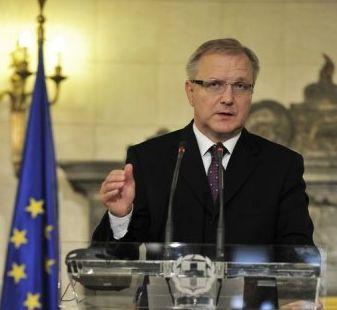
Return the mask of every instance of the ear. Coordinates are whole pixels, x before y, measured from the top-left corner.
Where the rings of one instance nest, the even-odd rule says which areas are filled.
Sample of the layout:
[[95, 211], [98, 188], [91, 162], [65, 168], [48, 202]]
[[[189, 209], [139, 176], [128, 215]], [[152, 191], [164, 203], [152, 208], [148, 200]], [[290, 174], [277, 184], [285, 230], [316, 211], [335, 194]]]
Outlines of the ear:
[[191, 106], [194, 106], [193, 100], [194, 90], [193, 85], [190, 81], [186, 80], [185, 83], [185, 91], [188, 99]]

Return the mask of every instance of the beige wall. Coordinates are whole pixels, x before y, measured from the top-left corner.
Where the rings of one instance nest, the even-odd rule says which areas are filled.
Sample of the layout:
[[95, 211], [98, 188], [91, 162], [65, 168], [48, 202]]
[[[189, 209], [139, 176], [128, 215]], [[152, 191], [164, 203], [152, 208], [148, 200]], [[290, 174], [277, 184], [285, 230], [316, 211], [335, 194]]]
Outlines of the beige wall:
[[[250, 1], [152, 0], [119, 0], [60, 0], [46, 2], [47, 34], [46, 67], [51, 69], [53, 56], [48, 47], [54, 37], [62, 36], [65, 42], [63, 61], [65, 72], [69, 77], [62, 87], [61, 101], [53, 109], [58, 159], [123, 159], [125, 145], [139, 141], [153, 134], [158, 127], [179, 128], [192, 118], [191, 110], [186, 101], [183, 88], [185, 76], [184, 67], [187, 58], [196, 46], [206, 39], [231, 36], [237, 38], [255, 50], [261, 59], [262, 70], [255, 90], [255, 100], [266, 99], [275, 99], [286, 105], [302, 100], [302, 90], [305, 85], [316, 80], [318, 71], [323, 62], [321, 55], [323, 51], [336, 60], [337, 43], [335, 39], [337, 2], [326, 1]], [[1, 20], [0, 39], [4, 44], [0, 51], [0, 85], [5, 86], [8, 75], [8, 51], [14, 46], [17, 33], [25, 26], [34, 31], [37, 8], [34, 1], [18, 0], [7, 2], [0, 0], [0, 14]]]
[[[46, 67], [49, 72], [52, 67], [51, 39], [60, 35], [65, 42], [63, 58], [64, 69], [69, 78], [63, 85], [60, 101], [53, 108], [53, 119], [58, 160], [108, 160], [123, 159], [126, 145], [138, 142], [151, 135], [160, 127], [171, 129], [180, 128], [192, 118], [192, 111], [186, 100], [183, 87], [185, 78], [184, 67], [187, 58], [196, 46], [206, 40], [219, 37], [235, 37], [254, 49], [260, 58], [262, 69], [257, 83], [254, 100], [275, 99], [288, 106], [291, 102], [302, 102], [302, 87], [317, 80], [317, 73], [323, 62], [321, 54], [325, 51], [336, 63], [337, 59], [336, 20], [337, 1], [280, 1], [274, 0], [268, 1], [156, 0], [49, 0], [46, 5], [47, 24]], [[9, 59], [8, 54], [13, 48], [19, 32], [24, 28], [34, 33], [37, 10], [36, 1], [18, 0], [8, 1], [0, 0], [0, 89], [7, 87], [10, 72], [8, 68]], [[9, 129], [9, 104], [3, 101], [0, 105], [0, 163], [0, 267], [3, 263], [4, 251], [10, 223], [15, 190], [15, 180], [10, 162]], [[87, 204], [71, 191], [65, 182], [61, 181], [63, 193], [68, 193], [61, 200], [61, 209], [68, 214], [82, 216], [78, 239], [86, 232]], [[75, 219], [62, 217], [64, 228], [63, 233], [67, 239]], [[32, 70], [36, 63], [34, 55]]]
[[[61, 101], [54, 111], [56, 134], [59, 158], [70, 159], [123, 159], [125, 145], [137, 142], [152, 134], [160, 127], [179, 128], [191, 119], [193, 113], [186, 100], [183, 87], [185, 78], [184, 67], [187, 58], [194, 48], [202, 42], [211, 38], [233, 36], [255, 49], [261, 60], [262, 70], [256, 87], [255, 100], [268, 98], [278, 100], [286, 105], [302, 101], [302, 90], [304, 86], [317, 79], [317, 73], [323, 62], [321, 55], [323, 51], [337, 60], [335, 36], [337, 4], [320, 1], [268, 1], [202, 1], [198, 0], [142, 1], [87, 0], [80, 3], [65, 1], [62, 7], [58, 1], [48, 3], [47, 12], [50, 17], [50, 36], [62, 19], [66, 43], [65, 68], [71, 78], [65, 83]], [[80, 139], [84, 134], [87, 139]], [[75, 148], [73, 141], [77, 141]]]

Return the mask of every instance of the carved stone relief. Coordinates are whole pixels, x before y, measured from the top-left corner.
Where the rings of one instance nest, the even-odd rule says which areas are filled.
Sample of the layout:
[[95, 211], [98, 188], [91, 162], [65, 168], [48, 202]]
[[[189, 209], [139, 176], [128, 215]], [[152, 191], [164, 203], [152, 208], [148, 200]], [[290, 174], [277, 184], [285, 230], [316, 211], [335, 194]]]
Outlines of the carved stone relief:
[[247, 123], [247, 127], [250, 131], [274, 141], [285, 145], [298, 151], [303, 155], [318, 156], [336, 156], [337, 152], [337, 85], [333, 83], [334, 64], [330, 58], [324, 54], [325, 63], [320, 71], [318, 82], [310, 84], [304, 88], [304, 102], [300, 103], [292, 104], [289, 109], [285, 108], [281, 103], [273, 100], [264, 100], [253, 104], [252, 107], [250, 117]]
[[287, 146], [297, 151], [303, 155], [305, 160], [305, 177], [307, 185], [307, 189], [310, 199], [310, 210], [315, 226], [315, 233], [314, 237], [317, 244], [325, 246], [328, 252], [328, 294], [337, 294], [337, 172], [337, 85], [333, 83], [334, 64], [328, 56], [323, 54], [325, 62], [320, 71], [318, 81], [305, 87], [304, 92], [304, 101], [300, 103], [292, 103], [289, 108], [285, 108], [281, 103], [271, 100], [264, 100], [253, 104], [247, 126], [250, 131], [276, 142]]
[[285, 145], [290, 145], [294, 138], [294, 122], [290, 113], [285, 107], [276, 101], [270, 100], [264, 100], [257, 103], [253, 104], [251, 109], [250, 116], [247, 122], [246, 126], [250, 131], [266, 138], [269, 140]]

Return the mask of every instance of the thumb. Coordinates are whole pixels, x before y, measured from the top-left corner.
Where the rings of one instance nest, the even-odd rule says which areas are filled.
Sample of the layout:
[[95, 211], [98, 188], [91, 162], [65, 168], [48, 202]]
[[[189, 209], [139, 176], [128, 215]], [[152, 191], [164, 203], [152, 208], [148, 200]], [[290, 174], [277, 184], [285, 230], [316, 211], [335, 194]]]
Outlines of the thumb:
[[124, 169], [125, 173], [126, 181], [132, 181], [134, 180], [133, 173], [133, 165], [131, 164], [127, 164]]

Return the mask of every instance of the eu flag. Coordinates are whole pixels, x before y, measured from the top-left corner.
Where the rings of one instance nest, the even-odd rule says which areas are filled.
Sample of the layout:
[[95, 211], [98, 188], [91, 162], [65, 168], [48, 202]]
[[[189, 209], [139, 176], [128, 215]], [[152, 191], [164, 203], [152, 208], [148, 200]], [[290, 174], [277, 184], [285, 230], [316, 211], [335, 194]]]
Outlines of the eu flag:
[[39, 48], [38, 67], [28, 122], [14, 213], [12, 223], [8, 245], [1, 301], [1, 310], [9, 310], [26, 309], [30, 310], [41, 309], [57, 309], [58, 303], [58, 251], [58, 221], [57, 182], [51, 121], [45, 80], [42, 43]]

